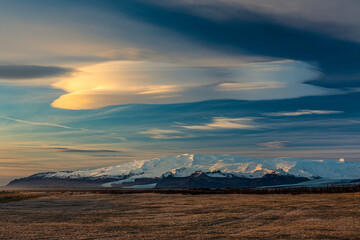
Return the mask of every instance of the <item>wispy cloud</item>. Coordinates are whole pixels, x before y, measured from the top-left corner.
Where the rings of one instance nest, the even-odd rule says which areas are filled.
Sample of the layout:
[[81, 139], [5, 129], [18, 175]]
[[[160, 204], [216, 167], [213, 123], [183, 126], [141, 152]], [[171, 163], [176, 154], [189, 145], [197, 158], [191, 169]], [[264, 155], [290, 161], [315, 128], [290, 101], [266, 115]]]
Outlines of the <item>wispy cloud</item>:
[[310, 115], [316, 115], [333, 114], [339, 114], [344, 112], [342, 111], [341, 111], [323, 110], [298, 110], [294, 112], [281, 112], [267, 113], [263, 115], [272, 116], [293, 116]]
[[181, 133], [180, 131], [176, 130], [171, 130], [155, 129], [149, 129], [151, 130], [142, 131], [138, 133], [145, 134], [155, 135], [158, 134], [172, 134]]
[[176, 130], [156, 129], [154, 128], [145, 131], [141, 131], [138, 133], [145, 135], [150, 135], [150, 138], [157, 139], [176, 139], [188, 137], [189, 136], [182, 135], [184, 134], [180, 131]]
[[272, 142], [259, 143], [258, 145], [261, 147], [269, 149], [278, 149], [286, 147], [288, 143], [288, 141], [270, 141]]
[[20, 123], [31, 125], [43, 126], [48, 127], [53, 127], [66, 129], [71, 130], [83, 131], [91, 133], [102, 133], [107, 135], [107, 137], [114, 139], [118, 139], [122, 141], [127, 141], [127, 139], [118, 135], [118, 134], [113, 132], [100, 130], [83, 128], [76, 128], [64, 125], [57, 124], [53, 123], [41, 122], [36, 122], [30, 121], [14, 118], [9, 117], [0, 115], [0, 118]]
[[75, 153], [121, 153], [122, 151], [115, 150], [97, 149], [78, 149], [62, 147], [58, 147], [54, 148], [47, 148], [49, 149], [56, 150], [60, 152]]
[[209, 123], [202, 125], [194, 125], [182, 126], [182, 127], [187, 129], [202, 130], [208, 130], [227, 129], [255, 129], [260, 127], [258, 125], [253, 122], [254, 118], [232, 118], [218, 117], [214, 117], [211, 123]]
[[271, 81], [267, 82], [258, 82], [232, 83], [220, 83], [218, 86], [219, 90], [226, 91], [234, 91], [239, 90], [237, 91], [252, 90], [268, 89], [277, 88], [281, 88], [285, 87], [285, 84], [281, 82]]
[[172, 136], [161, 134], [157, 135], [154, 135], [150, 137], [154, 139], [164, 139], [162, 140], [170, 139], [168, 140], [172, 139], [175, 139], [188, 138], [188, 136], [180, 136], [178, 135]]
[[35, 122], [24, 120], [13, 118], [8, 117], [4, 116], [0, 116], [0, 118], [16, 122], [21, 123], [33, 125], [45, 126], [54, 127], [62, 128], [67, 129], [76, 129], [78, 128], [74, 128], [67, 126], [58, 124], [42, 122]]

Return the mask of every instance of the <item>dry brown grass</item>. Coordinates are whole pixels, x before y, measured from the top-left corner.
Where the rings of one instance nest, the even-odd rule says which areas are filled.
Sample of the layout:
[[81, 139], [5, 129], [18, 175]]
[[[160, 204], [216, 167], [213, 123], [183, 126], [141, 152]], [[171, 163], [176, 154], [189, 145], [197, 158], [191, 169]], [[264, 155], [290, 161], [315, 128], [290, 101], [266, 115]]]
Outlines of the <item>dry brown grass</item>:
[[302, 195], [200, 195], [195, 196], [151, 194], [112, 195], [104, 194], [73, 194], [63, 193], [23, 201], [0, 204], [0, 239], [360, 239], [360, 194]]
[[43, 196], [45, 196], [45, 194], [34, 193], [30, 193], [20, 192], [22, 193], [11, 192], [1, 191], [0, 194], [0, 204], [3, 203], [18, 201], [35, 198]]

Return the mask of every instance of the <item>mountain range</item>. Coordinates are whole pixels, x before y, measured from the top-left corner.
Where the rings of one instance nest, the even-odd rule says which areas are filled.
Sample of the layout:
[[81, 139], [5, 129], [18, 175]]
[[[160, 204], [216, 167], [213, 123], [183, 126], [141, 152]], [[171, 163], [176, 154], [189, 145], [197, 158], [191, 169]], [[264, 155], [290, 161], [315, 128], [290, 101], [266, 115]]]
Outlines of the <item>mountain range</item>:
[[148, 188], [169, 189], [214, 188], [246, 188], [296, 186], [320, 186], [338, 184], [348, 184], [360, 182], [360, 162], [346, 162], [342, 159], [338, 161], [328, 160], [316, 160], [293, 158], [272, 158], [264, 159], [244, 157], [233, 155], [213, 155], [183, 154], [176, 156], [170, 156], [145, 160], [138, 160], [113, 166], [89, 170], [47, 172], [35, 174], [28, 177], [13, 180], [6, 186], [16, 188], [119, 188], [142, 189]]

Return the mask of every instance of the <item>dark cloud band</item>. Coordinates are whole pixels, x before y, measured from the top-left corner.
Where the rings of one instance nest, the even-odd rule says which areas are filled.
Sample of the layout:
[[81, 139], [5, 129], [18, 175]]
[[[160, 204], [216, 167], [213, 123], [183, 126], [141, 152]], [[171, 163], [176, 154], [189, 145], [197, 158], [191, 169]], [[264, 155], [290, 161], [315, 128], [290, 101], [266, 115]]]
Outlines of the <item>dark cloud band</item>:
[[76, 153], [119, 153], [122, 151], [112, 150], [97, 149], [95, 150], [79, 149], [67, 148], [50, 148], [61, 152]]
[[[263, 56], [281, 59], [288, 59], [309, 62], [319, 67], [323, 74], [321, 78], [306, 82], [306, 83], [319, 86], [331, 88], [348, 88], [360, 86], [360, 74], [358, 60], [360, 56], [360, 43], [344, 40], [315, 31], [312, 29], [305, 29], [297, 28], [280, 23], [269, 15], [236, 6], [238, 13], [236, 17], [222, 21], [217, 21], [213, 19], [197, 15], [192, 12], [185, 9], [170, 8], [166, 6], [155, 5], [150, 2], [141, 0], [135, 0], [133, 1], [109, 1], [107, 7], [111, 6], [112, 11], [116, 11], [129, 17], [170, 30], [201, 44], [231, 54], [241, 54], [246, 53], [258, 56]], [[346, 78], [344, 82], [344, 75]]]
[[60, 76], [68, 74], [74, 71], [72, 70], [74, 69], [52, 66], [48, 66], [28, 65], [0, 65], [0, 79], [11, 79], [15, 80], [20, 79], [31, 79], [51, 77]]

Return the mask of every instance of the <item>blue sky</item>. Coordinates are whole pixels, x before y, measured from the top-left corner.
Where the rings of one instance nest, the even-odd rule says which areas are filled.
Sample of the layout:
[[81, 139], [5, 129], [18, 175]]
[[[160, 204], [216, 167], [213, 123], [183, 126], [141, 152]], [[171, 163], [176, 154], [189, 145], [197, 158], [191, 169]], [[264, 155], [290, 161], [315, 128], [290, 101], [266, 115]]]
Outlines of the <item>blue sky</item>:
[[338, 159], [342, 157], [350, 161], [358, 161], [360, 156], [359, 139], [360, 124], [359, 107], [360, 67], [358, 61], [360, 54], [360, 2], [351, 0], [340, 1], [330, 0], [296, 0], [292, 1], [278, 0], [206, 0], [188, 1], [162, 0], [103, 1], [97, 0], [0, 0], [0, 132], [0, 183], [41, 171], [82, 169], [110, 165], [132, 160], [184, 153], [199, 153], [234, 154], [256, 157], [282, 157], [286, 156], [319, 159]]

